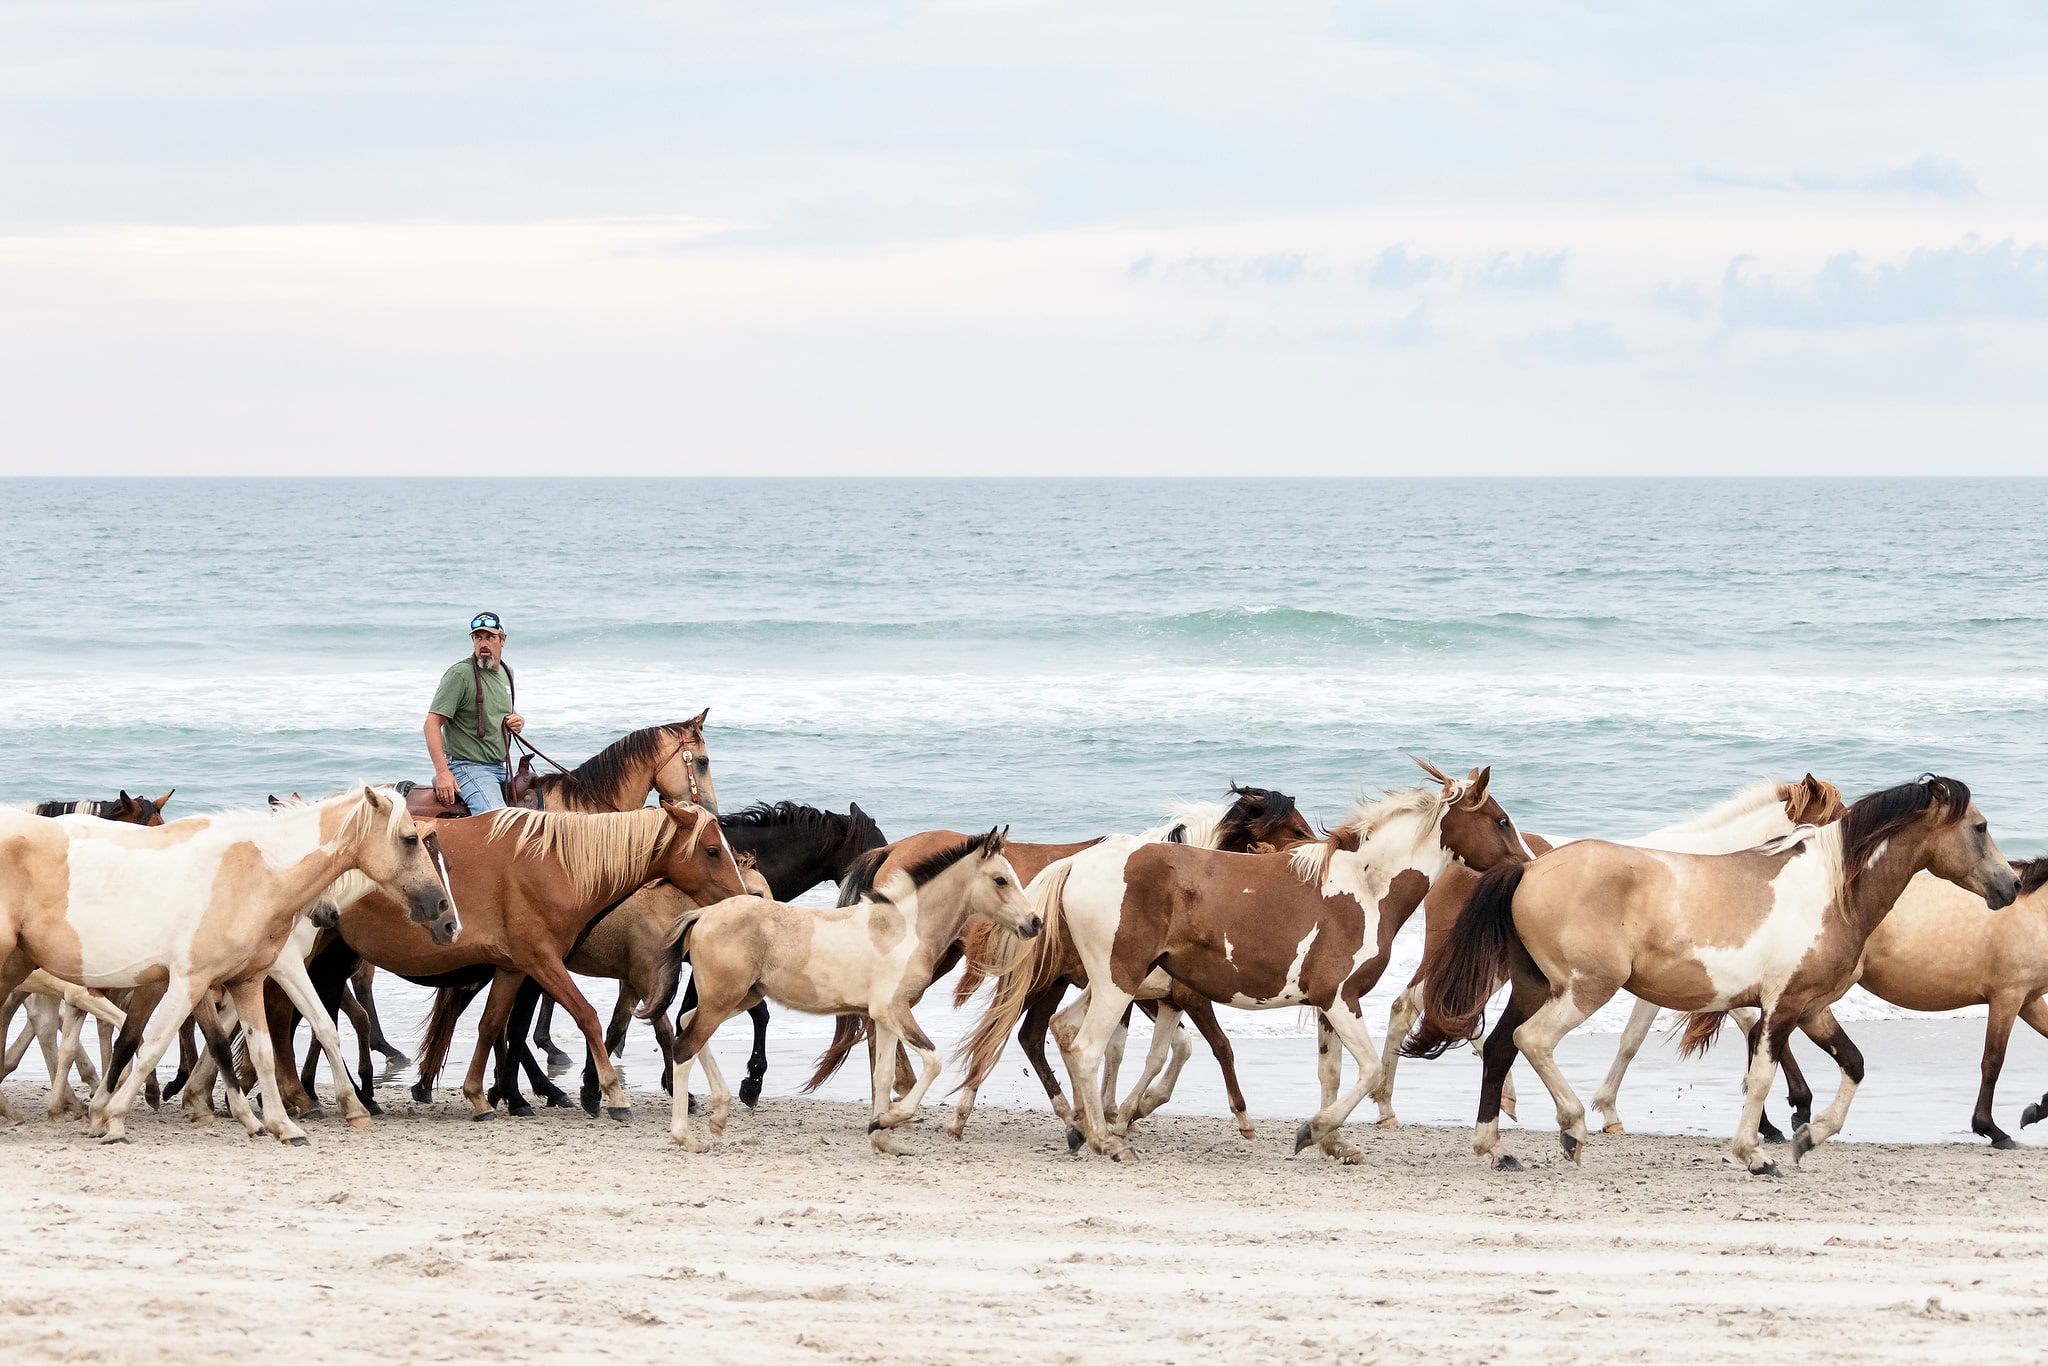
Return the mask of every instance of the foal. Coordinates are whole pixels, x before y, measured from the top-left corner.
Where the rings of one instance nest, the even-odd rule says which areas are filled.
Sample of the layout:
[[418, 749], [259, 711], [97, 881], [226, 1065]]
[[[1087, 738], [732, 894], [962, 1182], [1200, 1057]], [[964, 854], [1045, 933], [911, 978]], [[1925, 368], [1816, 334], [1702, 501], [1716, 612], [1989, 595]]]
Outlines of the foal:
[[[906, 1151], [892, 1131], [910, 1121], [941, 1067], [940, 1055], [910, 1012], [929, 984], [939, 957], [952, 946], [969, 916], [986, 916], [1026, 939], [1038, 934], [1041, 922], [1020, 891], [1016, 871], [1004, 855], [1002, 832], [994, 830], [944, 849], [893, 876], [855, 905], [825, 909], [794, 907], [756, 897], [737, 898], [684, 916], [688, 952], [699, 987], [699, 1006], [680, 1026], [674, 1054], [671, 1137], [694, 1153], [708, 1148], [689, 1125], [688, 1086], [692, 1065], [702, 1058], [710, 1090], [710, 1134], [723, 1134], [732, 1099], [715, 1059], [705, 1048], [719, 1024], [762, 998], [815, 1014], [864, 1014], [874, 1023], [876, 1050], [869, 1135], [874, 1151], [896, 1155]], [[906, 1041], [920, 1057], [920, 1077], [908, 1095], [891, 1104], [898, 1041]], [[650, 1001], [642, 1014], [655, 1014], [669, 1003]]]
[[1473, 1148], [1485, 1159], [1498, 1156], [1500, 1086], [1519, 1050], [1553, 1094], [1566, 1155], [1581, 1162], [1586, 1135], [1583, 1107], [1554, 1063], [1557, 1042], [1620, 990], [1695, 1015], [1688, 1038], [1710, 1038], [1729, 1009], [1750, 1005], [1762, 1011], [1730, 1156], [1754, 1174], [1778, 1173], [1761, 1155], [1758, 1131], [1764, 1100], [1791, 1031], [1800, 1026], [1837, 1062], [1843, 1078], [1832, 1104], [1797, 1135], [1794, 1160], [1840, 1130], [1863, 1071], [1861, 1055], [1826, 1008], [1854, 983], [1866, 943], [1914, 874], [1926, 869], [1977, 894], [1994, 910], [2013, 903], [2019, 880], [1998, 851], [1964, 783], [1928, 775], [1860, 799], [1836, 824], [1802, 830], [1759, 849], [1723, 855], [1667, 853], [1596, 841], [1570, 843], [1525, 866], [1498, 869], [1480, 880], [1423, 992], [1425, 1017], [1403, 1051], [1429, 1057], [1472, 1035], [1496, 983], [1511, 974], [1512, 995], [1484, 1046], [1485, 1070]]

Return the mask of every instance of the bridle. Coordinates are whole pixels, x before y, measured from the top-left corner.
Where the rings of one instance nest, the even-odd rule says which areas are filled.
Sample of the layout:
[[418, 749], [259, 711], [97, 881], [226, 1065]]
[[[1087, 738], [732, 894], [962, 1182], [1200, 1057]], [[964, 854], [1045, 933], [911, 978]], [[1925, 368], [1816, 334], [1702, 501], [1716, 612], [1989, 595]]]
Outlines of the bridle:
[[[702, 799], [701, 787], [696, 770], [696, 755], [689, 750], [688, 738], [677, 737], [675, 748], [661, 758], [653, 768], [657, 775], [672, 761], [682, 756], [684, 774], [689, 792], [689, 800], [693, 805], [709, 809]], [[511, 744], [521, 747], [567, 776], [571, 770], [541, 751], [524, 737], [507, 731], [506, 735]]]

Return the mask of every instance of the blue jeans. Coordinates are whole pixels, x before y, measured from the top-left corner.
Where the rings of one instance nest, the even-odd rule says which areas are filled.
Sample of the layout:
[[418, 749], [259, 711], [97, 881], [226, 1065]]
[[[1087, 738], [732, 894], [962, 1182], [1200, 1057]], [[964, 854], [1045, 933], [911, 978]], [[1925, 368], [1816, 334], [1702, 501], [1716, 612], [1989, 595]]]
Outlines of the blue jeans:
[[501, 786], [507, 777], [505, 765], [449, 759], [448, 766], [456, 781], [460, 795], [473, 816], [505, 807]]

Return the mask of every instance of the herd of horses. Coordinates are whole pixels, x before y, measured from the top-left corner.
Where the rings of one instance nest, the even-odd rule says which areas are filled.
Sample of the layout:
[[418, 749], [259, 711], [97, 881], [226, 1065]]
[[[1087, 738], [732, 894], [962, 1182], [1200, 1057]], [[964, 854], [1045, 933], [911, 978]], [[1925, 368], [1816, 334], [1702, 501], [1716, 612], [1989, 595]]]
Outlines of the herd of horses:
[[[216, 1088], [246, 1132], [303, 1145], [323, 1056], [342, 1118], [360, 1127], [378, 1113], [372, 1052], [409, 1062], [384, 1036], [373, 993], [379, 972], [436, 989], [412, 1095], [429, 1102], [464, 1011], [486, 997], [461, 1091], [476, 1118], [534, 1112], [521, 1078], [550, 1106], [571, 1103], [548, 1074], [570, 1063], [549, 1033], [557, 1006], [583, 1037], [582, 1107], [624, 1121], [631, 1105], [613, 1061], [634, 1018], [649, 1020], [661, 1050], [674, 1142], [700, 1152], [728, 1126], [733, 1095], [707, 1043], [734, 1014], [751, 1014], [755, 1043], [738, 1098], [757, 1105], [767, 1065], [768, 1003], [838, 1018], [812, 1090], [866, 1042], [871, 1070], [870, 1143], [894, 1154], [944, 1062], [913, 1012], [932, 983], [960, 967], [955, 1003], [989, 1000], [960, 1050], [965, 1070], [947, 1132], [962, 1137], [981, 1086], [1015, 1034], [1075, 1149], [1130, 1160], [1132, 1129], [1169, 1100], [1191, 1047], [1184, 1016], [1216, 1054], [1239, 1132], [1254, 1133], [1218, 1008], [1314, 1011], [1321, 1104], [1296, 1132], [1294, 1149], [1359, 1162], [1342, 1126], [1368, 1097], [1391, 1126], [1397, 1062], [1470, 1042], [1484, 1057], [1474, 1151], [1505, 1168], [1498, 1116], [1515, 1111], [1509, 1068], [1524, 1055], [1552, 1095], [1566, 1155], [1583, 1160], [1587, 1111], [1554, 1062], [1558, 1041], [1621, 991], [1639, 1001], [1613, 1068], [1592, 1100], [1606, 1132], [1618, 1133], [1621, 1076], [1663, 1008], [1685, 1013], [1684, 1047], [1703, 1051], [1732, 1014], [1747, 1040], [1744, 1098], [1729, 1155], [1752, 1173], [1775, 1174], [1764, 1102], [1777, 1071], [1786, 1072], [1796, 1159], [1841, 1130], [1864, 1063], [1830, 1008], [1853, 984], [1912, 1010], [1990, 1007], [1974, 1131], [2007, 1149], [1991, 1105], [2014, 1019], [2048, 1035], [2048, 860], [2008, 863], [1963, 782], [1931, 774], [1849, 803], [1826, 781], [1759, 782], [1691, 821], [1633, 839], [1552, 841], [1517, 828], [1482, 767], [1460, 778], [1418, 760], [1429, 781], [1361, 803], [1333, 828], [1314, 829], [1283, 792], [1232, 785], [1229, 802], [1181, 806], [1157, 829], [1052, 845], [937, 829], [890, 842], [858, 804], [841, 814], [783, 801], [720, 816], [701, 715], [630, 734], [574, 770], [538, 780], [534, 808], [443, 819], [415, 816], [402, 789], [361, 786], [321, 799], [166, 821], [163, 797], [0, 809], [0, 1040], [24, 1010], [28, 1021], [0, 1060], [2, 1078], [36, 1042], [49, 1063], [51, 1118], [82, 1114], [93, 1134], [119, 1142], [138, 1093], [211, 1122]], [[1389, 966], [1396, 934], [1420, 910], [1426, 947], [1376, 1046], [1362, 1004]], [[1820, 1114], [1787, 1046], [1796, 1030], [1821, 1047], [1841, 1072], [1834, 1099]], [[1135, 1086], [1117, 1091], [1132, 1010], [1152, 1016], [1151, 1044]], [[583, 995], [578, 976], [620, 983], [609, 1021]], [[832, 908], [791, 904], [822, 883], [839, 889]], [[700, 1132], [688, 1086], [700, 1067], [707, 1088]], [[336, 1024], [346, 1013], [358, 1044], [351, 1070]], [[87, 1018], [99, 1021], [99, 1066], [81, 1044]], [[175, 1042], [177, 1074], [159, 1088], [157, 1067]], [[294, 1041], [300, 1019], [314, 1038], [301, 1069]], [[1071, 1097], [1048, 1061], [1048, 1036], [1060, 1052]], [[1507, 988], [1490, 1031], [1483, 1012]]]

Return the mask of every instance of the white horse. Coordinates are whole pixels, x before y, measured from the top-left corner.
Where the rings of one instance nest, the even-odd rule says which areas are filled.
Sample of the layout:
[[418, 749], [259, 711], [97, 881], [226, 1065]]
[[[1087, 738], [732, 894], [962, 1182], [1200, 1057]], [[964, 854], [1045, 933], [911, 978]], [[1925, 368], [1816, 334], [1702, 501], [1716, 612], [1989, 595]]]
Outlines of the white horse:
[[222, 813], [154, 827], [131, 827], [78, 817], [43, 818], [0, 811], [0, 993], [10, 990], [36, 965], [64, 980], [97, 988], [161, 987], [164, 1005], [150, 1017], [136, 1044], [120, 1039], [106, 1071], [119, 1082], [94, 1097], [93, 1127], [109, 1141], [125, 1140], [125, 1118], [145, 1075], [152, 1072], [185, 1018], [216, 985], [225, 985], [247, 1030], [249, 1054], [262, 1085], [267, 1127], [280, 1139], [302, 1145], [307, 1139], [284, 1113], [265, 1021], [261, 987], [304, 911], [342, 872], [357, 868], [407, 904], [411, 918], [446, 943], [460, 924], [429, 849], [401, 802], [387, 791], [362, 787], [305, 807], [279, 812]]

